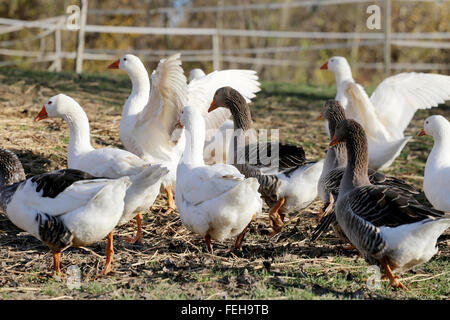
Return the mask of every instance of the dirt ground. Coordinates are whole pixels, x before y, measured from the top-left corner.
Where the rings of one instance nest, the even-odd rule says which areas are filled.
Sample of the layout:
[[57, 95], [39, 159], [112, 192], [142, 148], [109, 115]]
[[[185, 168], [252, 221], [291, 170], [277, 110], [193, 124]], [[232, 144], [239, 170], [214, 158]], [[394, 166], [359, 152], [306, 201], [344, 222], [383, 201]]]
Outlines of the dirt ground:
[[[153, 209], [144, 215], [144, 238], [141, 244], [131, 245], [122, 239], [135, 234], [135, 226], [133, 221], [116, 231], [113, 273], [104, 277], [99, 276], [105, 260], [105, 240], [85, 248], [68, 248], [62, 255], [62, 271], [70, 274], [62, 278], [51, 277], [52, 256], [48, 248], [35, 238], [17, 228], [4, 216], [0, 215], [0, 299], [386, 299], [449, 299], [450, 248], [450, 231], [446, 232], [438, 242], [439, 252], [431, 261], [401, 276], [409, 291], [394, 290], [383, 280], [379, 289], [370, 289], [364, 280], [369, 277], [368, 264], [358, 257], [357, 252], [346, 250], [333, 233], [329, 232], [315, 243], [308, 240], [316, 224], [316, 215], [321, 204], [318, 200], [302, 212], [291, 212], [281, 233], [269, 239], [268, 207], [253, 223], [239, 251], [232, 250], [233, 239], [221, 243], [213, 242], [215, 256], [207, 252], [202, 238], [183, 227], [177, 211], [167, 214], [160, 210], [166, 201], [160, 194]], [[33, 119], [48, 98], [62, 91], [74, 98], [85, 108], [90, 120], [92, 140], [95, 147], [113, 146], [121, 147], [118, 135], [121, 108], [130, 90], [130, 85], [126, 76], [60, 74], [4, 69], [0, 70], [0, 127], [1, 147], [10, 149], [20, 157], [28, 177], [65, 166], [69, 131], [66, 123], [59, 119], [49, 119], [34, 123]], [[323, 122], [315, 120], [325, 100], [333, 97], [336, 88], [315, 88], [294, 84], [265, 83], [252, 108], [252, 115], [256, 128], [279, 128], [281, 141], [303, 145], [309, 160], [322, 159], [328, 146]], [[385, 173], [404, 179], [421, 188], [424, 165], [432, 144], [432, 138], [415, 136], [395, 162]], [[418, 112], [406, 131], [407, 135], [416, 135], [428, 115], [441, 114], [450, 120], [450, 103], [439, 108]], [[69, 285], [71, 265], [78, 267], [81, 273], [81, 285], [75, 289]], [[422, 193], [421, 200], [426, 201]]]

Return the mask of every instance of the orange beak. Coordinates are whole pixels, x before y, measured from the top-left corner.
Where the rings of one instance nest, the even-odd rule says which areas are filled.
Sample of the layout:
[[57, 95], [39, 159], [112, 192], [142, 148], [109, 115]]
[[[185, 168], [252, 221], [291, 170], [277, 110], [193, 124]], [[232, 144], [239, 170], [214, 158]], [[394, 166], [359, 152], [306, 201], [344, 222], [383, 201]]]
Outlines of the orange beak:
[[208, 112], [210, 112], [216, 109], [217, 107], [217, 106], [214, 99], [213, 100], [211, 104], [209, 110], [208, 108]]
[[183, 126], [180, 122], [180, 120], [176, 122], [178, 123], [175, 124], [175, 128], [179, 129], [183, 128]]
[[323, 64], [320, 68], [322, 70], [328, 70], [328, 60], [327, 62]]
[[321, 111], [320, 115], [315, 119], [318, 120], [323, 120], [324, 119], [323, 114]]
[[417, 135], [419, 136], [423, 136], [426, 135], [426, 131], [425, 133], [424, 129], [423, 127]]
[[119, 59], [115, 61], [108, 66], [108, 69], [119, 69], [119, 67], [120, 59]]
[[338, 141], [337, 137], [336, 139], [336, 135], [335, 133], [331, 140], [329, 146], [331, 147], [336, 145], [341, 141]]
[[36, 117], [35, 117], [34, 121], [37, 121], [47, 118], [48, 116], [45, 106], [43, 106], [43, 107]]

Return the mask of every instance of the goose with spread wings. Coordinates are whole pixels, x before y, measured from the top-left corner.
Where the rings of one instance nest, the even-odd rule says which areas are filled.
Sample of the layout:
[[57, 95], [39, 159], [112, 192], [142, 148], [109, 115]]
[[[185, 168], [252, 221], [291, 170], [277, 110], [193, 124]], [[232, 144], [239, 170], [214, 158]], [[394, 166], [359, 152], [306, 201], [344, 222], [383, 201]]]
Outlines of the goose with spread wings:
[[[127, 53], [108, 67], [112, 69], [120, 69], [128, 73], [132, 83], [132, 91], [124, 105], [119, 130], [120, 139], [127, 150], [134, 153], [149, 163], [162, 163], [169, 169], [169, 173], [162, 184], [168, 195], [168, 207], [174, 209], [173, 193], [176, 179], [176, 169], [185, 145], [185, 137], [174, 127], [178, 120], [183, 106], [190, 105], [199, 109], [205, 118], [206, 128], [206, 142], [209, 152], [220, 149], [210, 145], [218, 130], [225, 131], [229, 125], [225, 123], [230, 114], [225, 111], [219, 111], [213, 114], [206, 113], [216, 88], [226, 85], [232, 85], [239, 86], [243, 95], [250, 101], [259, 90], [259, 84], [256, 72], [248, 70], [235, 70], [215, 71], [209, 74], [193, 80], [188, 84], [181, 65], [180, 53], [161, 60], [151, 76], [151, 88], [147, 71], [140, 58]], [[215, 154], [205, 153], [206, 158], [214, 159]], [[220, 133], [220, 143], [224, 140]]]
[[402, 73], [389, 77], [382, 81], [369, 98], [363, 87], [354, 81], [350, 66], [345, 58], [337, 56], [329, 59], [320, 69], [333, 71], [336, 79], [337, 91], [336, 98], [341, 104], [345, 110], [346, 117], [355, 120], [362, 125], [367, 134], [369, 153], [369, 166], [376, 170], [389, 167], [411, 138], [410, 136], [405, 137], [404, 132], [417, 110], [435, 107], [450, 99], [450, 76], [435, 74], [409, 72], [411, 73]]

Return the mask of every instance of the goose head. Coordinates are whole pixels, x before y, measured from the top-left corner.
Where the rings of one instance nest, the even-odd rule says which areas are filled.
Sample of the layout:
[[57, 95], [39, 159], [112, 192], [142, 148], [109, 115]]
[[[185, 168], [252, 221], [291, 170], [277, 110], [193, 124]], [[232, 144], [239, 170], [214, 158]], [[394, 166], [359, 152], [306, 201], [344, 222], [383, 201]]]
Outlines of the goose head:
[[349, 67], [349, 65], [345, 57], [337, 56], [333, 56], [335, 57], [332, 57], [319, 68], [322, 70], [329, 70], [333, 72], [335, 72], [342, 68]]
[[48, 117], [58, 117], [62, 118], [65, 115], [73, 111], [74, 107], [79, 104], [72, 98], [64, 94], [59, 94], [52, 97], [47, 100], [39, 113], [34, 120], [37, 121], [44, 119]]
[[332, 57], [319, 68], [322, 70], [327, 70], [331, 71], [335, 74], [337, 82], [348, 79], [353, 79], [351, 69], [345, 57], [335, 56], [333, 57]]
[[236, 90], [228, 86], [220, 88], [215, 92], [213, 100], [208, 111], [209, 112], [221, 107], [229, 109], [232, 115], [235, 128], [240, 129], [246, 130], [251, 128], [252, 122], [251, 116], [250, 109], [244, 97]]
[[329, 122], [328, 123], [329, 131], [331, 136], [334, 135], [336, 127], [340, 122], [346, 119], [345, 114], [345, 112], [339, 101], [335, 100], [327, 100], [324, 105], [321, 113], [318, 119], [324, 119]]
[[143, 68], [145, 71], [145, 67], [142, 62], [137, 56], [130, 54], [125, 54], [119, 59], [115, 61], [108, 66], [108, 69], [119, 69], [124, 71], [128, 73], [129, 74], [133, 74], [137, 72], [140, 72]]
[[188, 130], [192, 128], [193, 127], [201, 126], [200, 122], [203, 122], [203, 128], [204, 126], [204, 120], [203, 116], [200, 111], [196, 108], [191, 106], [184, 106], [181, 112], [180, 119], [177, 124], [177, 127], [180, 128], [186, 127]]
[[367, 144], [367, 138], [365, 132], [363, 128], [359, 123], [354, 120], [350, 119], [345, 119], [338, 124], [336, 128], [335, 133], [332, 138], [330, 142], [330, 146], [333, 146], [339, 143], [346, 142], [344, 143], [350, 144], [348, 143], [354, 144], [353, 143], [358, 145]]
[[201, 69], [197, 68], [190, 70], [189, 78], [189, 82], [193, 80], [199, 79], [204, 77], [206, 75], [204, 71]]
[[427, 135], [431, 135], [434, 139], [439, 138], [445, 135], [450, 133], [449, 123], [443, 116], [439, 115], [434, 115], [425, 119], [424, 124], [424, 126], [418, 134], [420, 136]]

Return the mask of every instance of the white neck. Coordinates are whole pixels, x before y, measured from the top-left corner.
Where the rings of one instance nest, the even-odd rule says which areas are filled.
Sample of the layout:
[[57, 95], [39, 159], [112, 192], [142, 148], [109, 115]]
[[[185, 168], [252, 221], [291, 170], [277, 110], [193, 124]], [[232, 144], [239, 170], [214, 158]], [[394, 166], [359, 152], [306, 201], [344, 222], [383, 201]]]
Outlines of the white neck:
[[204, 120], [202, 116], [200, 116], [186, 124], [184, 132], [186, 136], [186, 140], [185, 149], [182, 156], [181, 162], [182, 162], [191, 166], [204, 166], [203, 152], [205, 139], [205, 125]]
[[338, 85], [343, 81], [347, 80], [354, 81], [352, 75], [351, 69], [348, 63], [344, 63], [346, 64], [340, 64], [336, 69], [334, 72], [336, 81], [337, 86]]
[[131, 71], [127, 72], [131, 80], [132, 84], [132, 89], [131, 93], [126, 102], [122, 114], [122, 118], [128, 116], [135, 115], [142, 111], [146, 105], [148, 101], [150, 92], [150, 82], [146, 68], [142, 65], [137, 65], [135, 69]]
[[89, 122], [87, 117], [81, 106], [77, 105], [73, 105], [73, 109], [69, 112], [65, 113], [62, 117], [68, 124], [70, 129], [70, 136], [68, 150], [68, 156], [69, 168], [73, 157], [77, 157], [81, 154], [94, 150], [90, 142], [90, 131]]
[[433, 147], [431, 151], [427, 160], [426, 166], [431, 165], [435, 168], [450, 167], [450, 125], [445, 126], [447, 127], [442, 127], [437, 134], [433, 135], [434, 141]]

